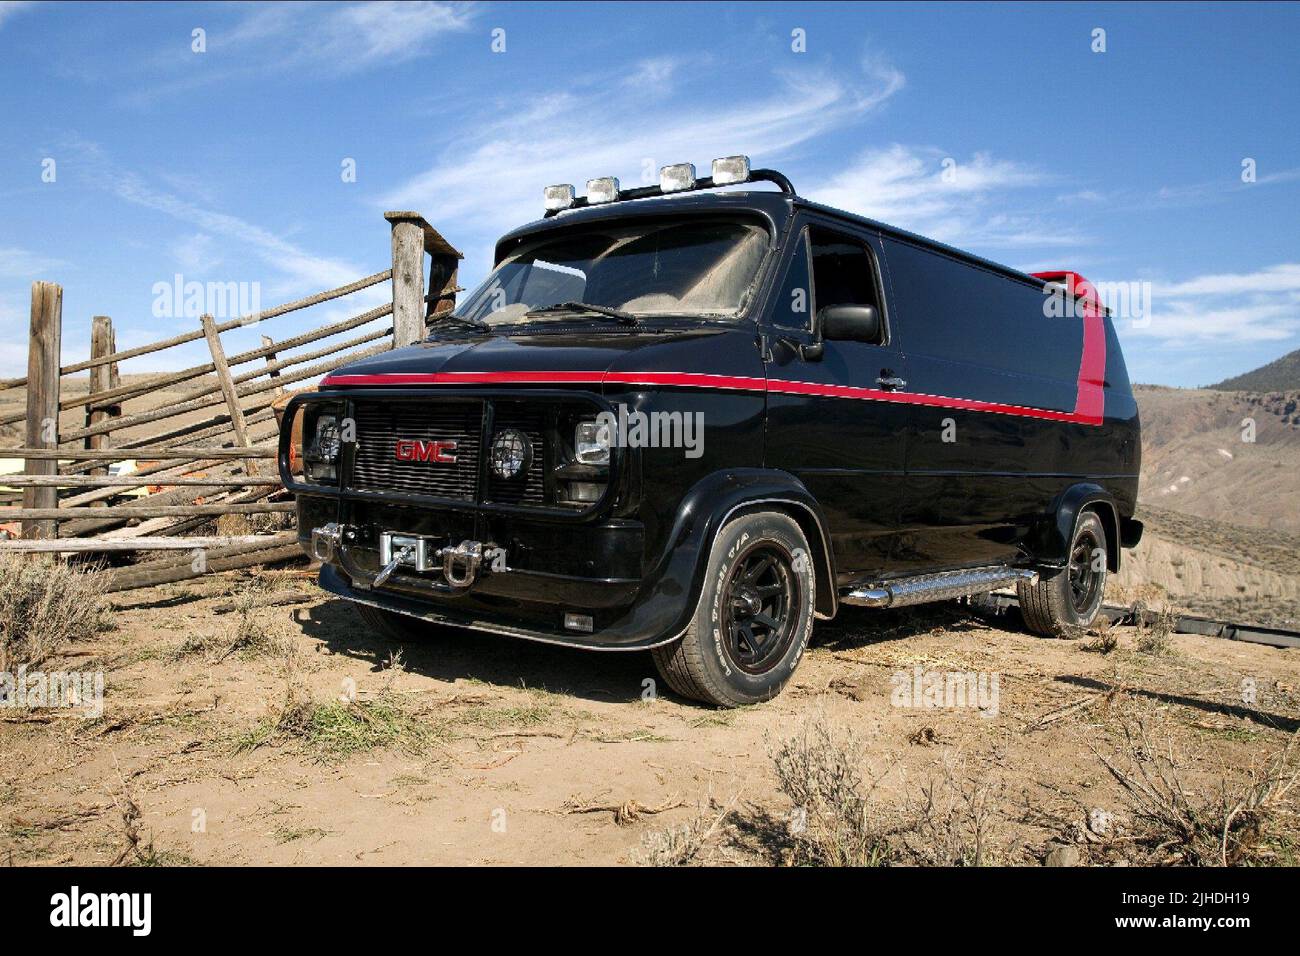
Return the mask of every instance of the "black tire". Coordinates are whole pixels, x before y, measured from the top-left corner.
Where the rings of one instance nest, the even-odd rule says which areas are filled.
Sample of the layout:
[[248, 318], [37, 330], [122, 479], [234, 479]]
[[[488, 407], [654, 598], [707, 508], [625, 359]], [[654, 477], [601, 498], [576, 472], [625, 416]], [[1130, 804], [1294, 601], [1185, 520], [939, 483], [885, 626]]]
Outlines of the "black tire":
[[691, 623], [681, 639], [651, 651], [656, 665], [667, 685], [679, 695], [719, 706], [736, 707], [770, 700], [782, 690], [801, 658], [813, 629], [815, 601], [815, 573], [806, 538], [797, 523], [789, 516], [774, 511], [744, 514], [724, 525], [713, 542], [701, 594]]
[[402, 642], [414, 642], [426, 640], [436, 635], [439, 626], [413, 617], [355, 602], [353, 607], [364, 626], [374, 633], [387, 639]]
[[1032, 632], [1051, 637], [1073, 639], [1082, 635], [1095, 620], [1100, 612], [1104, 596], [1108, 559], [1106, 534], [1100, 518], [1094, 511], [1080, 514], [1070, 546], [1067, 567], [1040, 573], [1036, 584], [1017, 584], [1020, 611], [1026, 625]]

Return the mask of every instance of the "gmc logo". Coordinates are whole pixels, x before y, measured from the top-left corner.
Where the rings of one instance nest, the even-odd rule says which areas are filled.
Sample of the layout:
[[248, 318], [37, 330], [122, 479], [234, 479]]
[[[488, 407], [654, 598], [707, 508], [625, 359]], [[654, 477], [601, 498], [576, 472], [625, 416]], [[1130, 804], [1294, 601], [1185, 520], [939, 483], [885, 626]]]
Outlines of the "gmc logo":
[[456, 462], [455, 450], [458, 443], [454, 440], [423, 441], [419, 440], [400, 439], [396, 442], [395, 458], [400, 461], [419, 461], [451, 464]]

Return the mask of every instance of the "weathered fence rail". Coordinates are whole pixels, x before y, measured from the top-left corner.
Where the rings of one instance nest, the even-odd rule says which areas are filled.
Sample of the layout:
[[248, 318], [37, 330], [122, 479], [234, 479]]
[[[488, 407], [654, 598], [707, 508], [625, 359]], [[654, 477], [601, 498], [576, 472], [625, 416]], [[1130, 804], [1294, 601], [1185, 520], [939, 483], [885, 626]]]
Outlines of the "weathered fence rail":
[[[90, 356], [62, 366], [62, 287], [52, 282], [33, 282], [28, 370], [25, 377], [0, 380], [0, 392], [25, 387], [25, 409], [0, 415], [0, 427], [23, 423], [23, 447], [0, 449], [0, 456], [24, 461], [22, 475], [0, 475], [0, 486], [21, 497], [20, 507], [0, 507], [0, 522], [21, 522], [21, 538], [0, 540], [0, 551], [73, 555], [142, 552], [200, 552], [113, 569], [110, 591], [185, 578], [200, 573], [279, 561], [299, 555], [293, 530], [256, 534], [189, 534], [227, 516], [276, 516], [294, 512], [276, 474], [277, 409], [290, 385], [307, 383], [348, 362], [423, 339], [429, 319], [454, 307], [460, 253], [416, 212], [389, 212], [392, 268], [255, 313], [221, 321], [205, 313], [194, 330], [118, 351], [111, 317], [91, 318]], [[390, 302], [274, 340], [263, 333], [259, 346], [229, 353], [221, 335], [336, 300], [390, 282]], [[210, 359], [170, 371], [121, 378], [120, 363], [198, 342], [205, 343]], [[64, 378], [89, 372], [87, 391], [66, 392]], [[77, 423], [60, 422], [60, 413], [83, 411]]]

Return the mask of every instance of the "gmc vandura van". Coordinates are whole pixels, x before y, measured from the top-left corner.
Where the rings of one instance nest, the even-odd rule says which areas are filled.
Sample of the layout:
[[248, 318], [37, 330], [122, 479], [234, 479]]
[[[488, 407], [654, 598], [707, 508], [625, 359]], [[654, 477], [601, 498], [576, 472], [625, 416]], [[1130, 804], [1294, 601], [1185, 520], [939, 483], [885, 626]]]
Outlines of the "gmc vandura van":
[[682, 695], [725, 707], [759, 702], [777, 695], [800, 661], [817, 619], [832, 619], [844, 605], [889, 608], [1015, 587], [1026, 626], [1047, 636], [1075, 636], [1099, 614], [1106, 578], [1142, 534], [1134, 515], [1140, 460], [1139, 418], [1112, 321], [1085, 281], [1070, 271], [1029, 276], [889, 226], [801, 199], [784, 175], [729, 156], [700, 178], [691, 164], [663, 167], [660, 185], [623, 190], [615, 179], [592, 180], [581, 198], [570, 185], [545, 190], [546, 215], [499, 240], [493, 271], [468, 299], [431, 315], [425, 341], [343, 366], [288, 406], [280, 441], [280, 472], [296, 498], [300, 543], [322, 562], [321, 586], [355, 604], [364, 623], [398, 639], [433, 639], [442, 625], [602, 651], [650, 650], [667, 685]]

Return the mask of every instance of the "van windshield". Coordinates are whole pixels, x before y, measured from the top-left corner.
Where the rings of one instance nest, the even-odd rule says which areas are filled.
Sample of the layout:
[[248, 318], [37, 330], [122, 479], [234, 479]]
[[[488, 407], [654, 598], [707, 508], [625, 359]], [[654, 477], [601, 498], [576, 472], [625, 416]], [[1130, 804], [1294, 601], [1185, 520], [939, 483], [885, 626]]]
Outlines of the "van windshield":
[[692, 217], [688, 220], [597, 223], [549, 234], [524, 245], [505, 259], [455, 314], [493, 326], [530, 323], [564, 317], [566, 310], [536, 311], [575, 302], [612, 309], [635, 316], [680, 315], [729, 318], [739, 315], [746, 305], [769, 243], [767, 231], [757, 224]]

